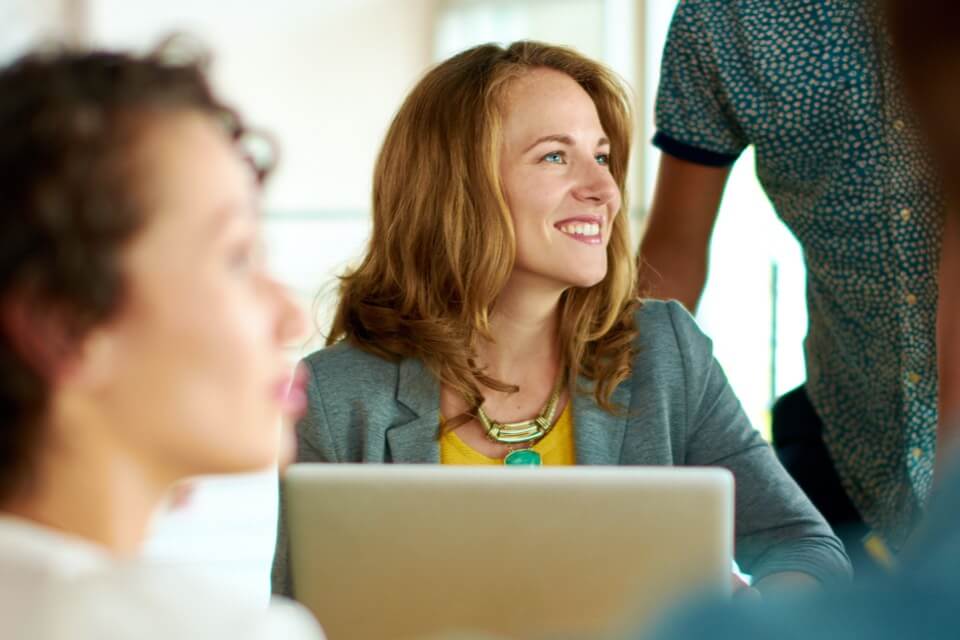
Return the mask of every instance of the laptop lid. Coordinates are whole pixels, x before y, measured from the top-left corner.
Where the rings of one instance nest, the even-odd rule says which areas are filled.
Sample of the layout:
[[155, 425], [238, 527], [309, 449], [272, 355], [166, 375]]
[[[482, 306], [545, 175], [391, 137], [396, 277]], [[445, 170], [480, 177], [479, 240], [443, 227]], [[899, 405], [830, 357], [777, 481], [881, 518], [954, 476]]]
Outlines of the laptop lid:
[[478, 630], [520, 639], [554, 633], [615, 632], [627, 624], [640, 624], [684, 596], [703, 590], [729, 592], [733, 541], [733, 477], [728, 471], [714, 468], [640, 467], [446, 467], [435, 465], [375, 465], [305, 464], [290, 466], [284, 479], [294, 596], [315, 614], [331, 640], [413, 638], [448, 630]]

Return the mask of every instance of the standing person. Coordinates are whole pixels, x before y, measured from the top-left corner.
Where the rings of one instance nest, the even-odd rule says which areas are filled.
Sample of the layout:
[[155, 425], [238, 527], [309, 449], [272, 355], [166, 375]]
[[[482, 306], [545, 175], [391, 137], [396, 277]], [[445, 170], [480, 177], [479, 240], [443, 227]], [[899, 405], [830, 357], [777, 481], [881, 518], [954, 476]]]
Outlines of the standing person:
[[655, 144], [664, 152], [640, 257], [642, 280], [655, 297], [676, 298], [694, 311], [704, 286], [710, 236], [731, 165], [749, 144], [755, 147], [757, 176], [778, 214], [801, 242], [807, 269], [808, 334], [805, 342], [807, 381], [780, 399], [773, 408], [773, 439], [781, 461], [844, 540], [857, 569], [874, 564], [863, 545], [900, 550], [920, 515], [932, 483], [937, 435], [938, 372], [936, 354], [937, 276], [942, 207], [932, 175], [919, 150], [917, 133], [899, 89], [883, 18], [873, 2], [684, 0], [679, 3], [667, 39], [657, 103]]
[[[490, 45], [469, 49], [430, 70], [404, 101], [388, 132], [375, 170], [372, 238], [360, 265], [344, 277], [328, 346], [304, 360], [312, 373], [307, 416], [297, 424], [300, 462], [490, 464], [537, 461], [557, 465], [721, 465], [736, 476], [736, 559], [762, 590], [786, 584], [814, 584], [848, 576], [849, 566], [840, 544], [749, 422], [712, 353], [711, 344], [679, 304], [637, 301], [634, 262], [623, 205], [632, 124], [627, 94], [609, 69], [572, 51], [542, 43], [518, 42], [506, 48]], [[288, 594], [293, 591], [285, 535], [281, 525], [273, 575], [275, 591]]]
[[265, 610], [236, 601], [171, 570], [137, 560], [151, 517], [172, 485], [192, 475], [267, 469], [280, 456], [277, 424], [282, 412], [297, 414], [303, 403], [287, 393], [291, 378], [284, 347], [302, 330], [302, 315], [258, 260], [258, 179], [239, 147], [245, 131], [239, 117], [210, 92], [201, 66], [160, 50], [144, 57], [108, 52], [32, 54], [0, 71], [0, 459], [0, 634], [6, 640], [183, 639], [300, 640], [322, 637], [310, 615], [288, 604]]
[[[685, 640], [708, 637], [717, 640], [763, 640], [771, 638], [797, 640], [861, 640], [899, 640], [906, 637], [940, 640], [957, 638], [956, 605], [960, 596], [960, 444], [953, 429], [944, 451], [945, 471], [937, 484], [928, 513], [905, 550], [896, 573], [861, 581], [848, 589], [832, 590], [809, 599], [768, 604], [762, 607], [735, 606], [725, 603], [678, 615], [650, 635], [638, 636], [653, 640]], [[957, 219], [960, 208], [960, 115], [960, 37], [960, 5], [953, 0], [889, 0], [893, 39], [903, 71], [904, 82], [941, 173], [950, 204], [943, 243], [955, 241], [950, 235], [960, 232]], [[960, 394], [960, 308], [951, 305], [941, 313], [943, 336], [941, 353], [944, 393], [944, 422], [955, 423], [960, 419], [960, 406], [954, 401]], [[950, 258], [943, 266], [942, 275], [955, 288], [960, 287], [960, 264]]]

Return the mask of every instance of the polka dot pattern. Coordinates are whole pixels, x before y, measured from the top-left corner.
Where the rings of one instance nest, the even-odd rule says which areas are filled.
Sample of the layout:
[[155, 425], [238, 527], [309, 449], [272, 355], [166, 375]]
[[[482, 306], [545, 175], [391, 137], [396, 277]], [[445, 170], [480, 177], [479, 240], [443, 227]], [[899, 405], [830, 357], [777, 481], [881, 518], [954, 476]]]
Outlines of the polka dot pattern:
[[680, 0], [668, 37], [656, 111], [659, 147], [696, 162], [698, 153], [733, 160], [749, 145], [755, 146], [757, 176], [776, 210], [801, 243], [807, 267], [807, 296], [810, 321], [805, 346], [809, 395], [824, 423], [824, 438], [848, 493], [866, 520], [895, 550], [901, 546], [916, 522], [931, 487], [937, 419], [937, 379], [935, 341], [938, 261], [942, 208], [910, 114], [901, 96], [884, 24], [868, 3], [846, 1], [784, 2], [777, 0]]

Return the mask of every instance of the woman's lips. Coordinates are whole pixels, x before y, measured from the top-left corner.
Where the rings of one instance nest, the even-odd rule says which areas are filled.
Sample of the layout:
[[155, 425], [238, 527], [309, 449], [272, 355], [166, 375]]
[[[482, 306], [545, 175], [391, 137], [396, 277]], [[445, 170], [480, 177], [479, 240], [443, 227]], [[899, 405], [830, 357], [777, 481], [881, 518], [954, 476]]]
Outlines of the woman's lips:
[[596, 216], [582, 216], [578, 217], [570, 218], [558, 222], [554, 225], [556, 229], [565, 235], [577, 241], [592, 245], [597, 245], [602, 243], [602, 234], [604, 223], [604, 218]]
[[307, 406], [307, 371], [302, 365], [298, 365], [292, 376], [287, 377], [274, 386], [275, 396], [280, 404], [285, 417], [296, 420], [303, 416]]

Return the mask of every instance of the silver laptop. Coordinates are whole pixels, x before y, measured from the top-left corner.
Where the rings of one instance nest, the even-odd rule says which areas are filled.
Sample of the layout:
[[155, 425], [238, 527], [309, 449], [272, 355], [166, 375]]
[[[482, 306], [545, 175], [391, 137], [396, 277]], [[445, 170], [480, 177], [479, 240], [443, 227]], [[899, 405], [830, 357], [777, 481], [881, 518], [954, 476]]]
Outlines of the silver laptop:
[[628, 625], [642, 624], [682, 598], [703, 591], [726, 592], [730, 590], [733, 540], [733, 477], [723, 469], [654, 467], [448, 467], [436, 465], [303, 465], [292, 465], [284, 478], [294, 595], [316, 615], [331, 640], [416, 638], [453, 630], [479, 631], [511, 638], [532, 638], [551, 634], [616, 633]]

